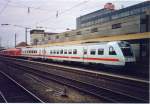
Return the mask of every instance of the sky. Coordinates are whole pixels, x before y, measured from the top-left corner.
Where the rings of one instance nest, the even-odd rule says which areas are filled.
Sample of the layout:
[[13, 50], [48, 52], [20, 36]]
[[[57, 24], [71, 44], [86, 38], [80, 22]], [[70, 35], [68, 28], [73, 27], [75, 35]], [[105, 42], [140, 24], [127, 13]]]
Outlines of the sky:
[[[70, 30], [75, 29], [76, 29], [76, 18], [78, 17], [86, 14], [103, 8], [105, 4], [106, 3], [110, 2], [114, 4], [115, 5], [115, 9], [119, 9], [122, 7], [127, 7], [145, 1], [143, 0], [0, 0], [0, 41], [0, 45], [6, 47], [14, 47], [15, 43], [15, 33], [17, 36], [17, 43], [19, 43], [25, 41], [25, 27], [32, 28], [28, 30], [28, 44], [30, 44], [30, 35], [29, 31], [32, 29], [44, 29], [47, 32], [54, 32], [58, 33], [63, 32], [68, 30], [65, 29], [69, 28]], [[1, 25], [2, 24], [10, 24], [8, 25]]]

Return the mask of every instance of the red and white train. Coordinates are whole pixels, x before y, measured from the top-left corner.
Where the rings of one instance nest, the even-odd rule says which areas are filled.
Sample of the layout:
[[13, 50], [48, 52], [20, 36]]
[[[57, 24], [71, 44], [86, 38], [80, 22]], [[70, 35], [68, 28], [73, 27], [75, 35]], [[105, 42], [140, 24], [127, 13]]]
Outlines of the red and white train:
[[77, 45], [73, 45], [55, 46], [51, 46], [44, 48], [37, 48], [39, 47], [33, 48], [26, 48], [26, 47], [19, 49], [12, 49], [4, 50], [0, 52], [1, 55], [10, 56], [20, 57], [38, 59], [50, 59], [56, 61], [62, 61], [60, 62], [67, 61], [85, 63], [100, 64], [112, 66], [125, 66], [127, 62], [128, 63], [132, 63], [136, 61], [131, 47], [129, 43], [125, 41], [115, 41], [113, 42], [109, 42], [93, 43], [89, 43]]

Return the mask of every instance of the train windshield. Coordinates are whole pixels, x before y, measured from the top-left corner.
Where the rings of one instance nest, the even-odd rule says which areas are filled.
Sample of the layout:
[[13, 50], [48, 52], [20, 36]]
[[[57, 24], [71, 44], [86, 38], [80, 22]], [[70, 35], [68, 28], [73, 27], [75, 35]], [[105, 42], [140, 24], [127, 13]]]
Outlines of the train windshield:
[[123, 55], [128, 57], [133, 56], [133, 52], [132, 52], [130, 44], [126, 43], [119, 43], [119, 45], [123, 53]]

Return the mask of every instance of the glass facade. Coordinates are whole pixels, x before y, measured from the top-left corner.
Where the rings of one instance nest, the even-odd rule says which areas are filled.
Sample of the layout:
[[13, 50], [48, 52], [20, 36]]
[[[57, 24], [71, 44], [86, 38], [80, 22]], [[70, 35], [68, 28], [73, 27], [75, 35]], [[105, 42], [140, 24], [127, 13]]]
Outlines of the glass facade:
[[122, 18], [128, 16], [135, 15], [139, 15], [145, 13], [146, 10], [150, 10], [150, 1], [147, 1], [140, 3], [129, 7], [114, 11], [109, 11], [111, 10], [107, 11], [109, 10], [105, 11], [104, 9], [100, 10], [97, 11], [86, 15], [82, 16], [78, 18], [77, 19], [77, 29], [90, 26], [93, 25], [102, 23], [110, 21], [116, 19]]

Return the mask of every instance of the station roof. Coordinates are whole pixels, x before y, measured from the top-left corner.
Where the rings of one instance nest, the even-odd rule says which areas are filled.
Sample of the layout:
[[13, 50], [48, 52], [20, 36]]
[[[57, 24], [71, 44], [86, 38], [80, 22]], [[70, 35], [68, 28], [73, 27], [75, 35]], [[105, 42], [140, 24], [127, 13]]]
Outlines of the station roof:
[[51, 43], [43, 45], [39, 45], [33, 46], [31, 47], [43, 47], [54, 46], [58, 45], [56, 46], [67, 45], [79, 44], [89, 42], [100, 42], [113, 41], [126, 40], [130, 40], [145, 39], [150, 39], [150, 32], [144, 32], [146, 33], [141, 33], [131, 34], [127, 34], [121, 35], [123, 34], [118, 35], [108, 36], [101, 36], [91, 39], [82, 40], [74, 41], [63, 42]]

